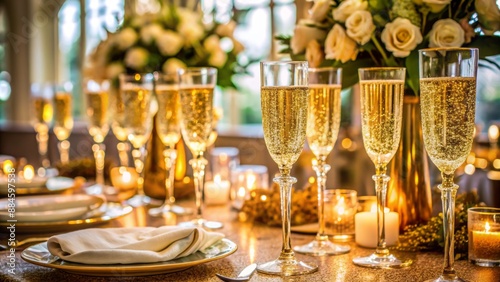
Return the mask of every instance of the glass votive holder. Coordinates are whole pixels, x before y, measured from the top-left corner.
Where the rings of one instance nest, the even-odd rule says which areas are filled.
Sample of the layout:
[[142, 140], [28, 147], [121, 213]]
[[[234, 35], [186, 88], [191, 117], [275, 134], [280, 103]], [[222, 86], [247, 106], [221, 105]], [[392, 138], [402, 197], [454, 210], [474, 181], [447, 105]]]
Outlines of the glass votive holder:
[[250, 191], [257, 189], [269, 189], [269, 181], [268, 170], [266, 166], [260, 165], [240, 165], [233, 170], [231, 174], [231, 187], [230, 198], [233, 203], [233, 207], [240, 209], [246, 199], [250, 198]]
[[329, 189], [324, 191], [324, 210], [325, 232], [333, 237], [333, 240], [340, 241], [349, 241], [354, 237], [355, 231], [354, 217], [357, 211], [357, 193], [355, 190], [343, 189]]
[[360, 196], [356, 199], [358, 199], [358, 206], [357, 208], [358, 212], [367, 212], [371, 211], [375, 206], [375, 210], [377, 205], [377, 200], [376, 196]]
[[212, 150], [211, 154], [212, 162], [211, 161], [212, 167], [212, 171], [214, 178], [219, 175], [221, 181], [231, 181], [231, 171], [235, 169], [240, 163], [239, 158], [239, 149], [232, 147], [217, 147]]
[[469, 262], [480, 266], [491, 267], [500, 266], [500, 208], [482, 207], [474, 207], [468, 209], [468, 228], [469, 250], [468, 258]]

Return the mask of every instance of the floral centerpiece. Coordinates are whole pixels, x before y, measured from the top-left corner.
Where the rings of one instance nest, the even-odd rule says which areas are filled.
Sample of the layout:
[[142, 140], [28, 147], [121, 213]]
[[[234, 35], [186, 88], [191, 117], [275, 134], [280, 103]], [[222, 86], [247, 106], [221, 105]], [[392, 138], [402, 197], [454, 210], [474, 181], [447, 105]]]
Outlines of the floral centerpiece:
[[222, 24], [212, 22], [204, 24], [202, 14], [183, 7], [162, 4], [159, 12], [154, 14], [134, 15], [125, 15], [123, 23], [116, 32], [107, 34], [107, 38], [101, 42], [87, 60], [83, 75], [115, 80], [120, 73], [152, 72], [156, 71], [175, 72], [178, 68], [202, 66], [212, 66], [219, 70], [218, 85], [222, 87], [234, 87], [230, 77], [236, 73], [243, 72], [245, 67], [237, 63], [237, 56], [243, 49], [242, 44], [234, 38], [233, 33], [237, 23], [233, 21]]
[[330, 65], [343, 68], [343, 88], [351, 86], [358, 81], [357, 69], [361, 67], [382, 66], [403, 66], [407, 68], [407, 89], [411, 89], [414, 93], [418, 93], [418, 49], [432, 47], [475, 47], [480, 49], [480, 58], [500, 54], [500, 37], [492, 34], [500, 29], [500, 11], [495, 0], [341, 0], [337, 1], [325, 0], [315, 0], [307, 16], [296, 25], [293, 36], [277, 36], [286, 47], [282, 52], [291, 54], [294, 59], [307, 59], [312, 67]]

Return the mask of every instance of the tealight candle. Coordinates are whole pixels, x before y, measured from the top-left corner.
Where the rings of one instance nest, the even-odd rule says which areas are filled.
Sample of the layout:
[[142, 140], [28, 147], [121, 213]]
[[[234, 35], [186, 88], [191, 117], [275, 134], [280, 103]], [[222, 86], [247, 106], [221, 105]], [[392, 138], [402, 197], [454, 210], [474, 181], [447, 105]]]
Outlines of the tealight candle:
[[23, 176], [26, 181], [28, 183], [32, 181], [35, 175], [34, 168], [32, 165], [25, 165], [23, 169]]
[[[372, 210], [369, 212], [360, 212], [355, 215], [355, 242], [359, 245], [363, 247], [372, 248], [376, 248], [378, 239], [377, 232], [377, 219], [376, 206], [372, 206]], [[399, 234], [399, 217], [398, 213], [394, 212], [390, 212], [388, 208], [385, 208], [385, 237], [387, 246], [395, 245], [397, 243]]]
[[237, 148], [229, 147], [216, 147], [211, 151], [212, 157], [212, 169], [214, 175], [220, 175], [222, 181], [226, 180], [230, 181], [230, 175], [232, 170], [239, 165], [239, 151]]
[[110, 173], [110, 177], [112, 184], [116, 189], [121, 190], [128, 190], [137, 188], [137, 183], [138, 175], [135, 169], [130, 167], [126, 167], [120, 166], [122, 167], [115, 167], [111, 169]]
[[500, 209], [496, 208], [480, 207], [468, 209], [468, 221], [469, 243], [469, 261], [480, 266], [500, 266]]
[[250, 197], [250, 191], [258, 188], [263, 189], [267, 189], [269, 184], [268, 181], [268, 176], [267, 167], [259, 165], [242, 165], [235, 168], [232, 174], [232, 186], [230, 195], [233, 202], [233, 206], [238, 209], [242, 207], [244, 200]]
[[228, 202], [230, 185], [230, 182], [226, 180], [221, 180], [221, 176], [218, 174], [214, 176], [214, 181], [209, 181], [205, 182], [204, 191], [204, 196], [205, 204], [210, 205], [215, 205], [224, 204]]

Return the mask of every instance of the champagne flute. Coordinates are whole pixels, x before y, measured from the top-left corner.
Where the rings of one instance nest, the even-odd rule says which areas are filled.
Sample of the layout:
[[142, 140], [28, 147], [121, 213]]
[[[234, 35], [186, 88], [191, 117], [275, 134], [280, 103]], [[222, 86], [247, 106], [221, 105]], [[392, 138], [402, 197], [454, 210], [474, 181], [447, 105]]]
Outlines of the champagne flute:
[[41, 163], [41, 167], [37, 170], [40, 176], [45, 176], [47, 168], [50, 168], [50, 162], [47, 155], [48, 148], [49, 130], [53, 116], [53, 110], [52, 99], [54, 94], [53, 87], [49, 84], [42, 84], [36, 83], [31, 86], [31, 96], [34, 109], [34, 118], [32, 122], [34, 128], [36, 132], [36, 137], [38, 144], [38, 149]]
[[53, 101], [54, 105], [54, 121], [53, 130], [55, 135], [59, 142], [58, 146], [60, 157], [61, 164], [67, 164], [69, 161], [69, 154], [70, 142], [67, 140], [70, 135], [73, 128], [72, 103], [72, 93], [73, 85], [69, 82], [57, 86], [56, 89]]
[[455, 211], [455, 198], [458, 187], [454, 182], [454, 172], [466, 159], [471, 150], [474, 131], [476, 91], [476, 82], [478, 59], [478, 49], [472, 48], [433, 48], [419, 50], [420, 85], [423, 137], [427, 152], [433, 162], [441, 172], [442, 182], [438, 187], [441, 191], [444, 218], [443, 225], [445, 243], [444, 262], [444, 270], [440, 277], [432, 281], [465, 281], [458, 277], [453, 267], [454, 261], [454, 233]]
[[92, 137], [95, 144], [92, 147], [96, 164], [96, 185], [92, 186], [90, 193], [103, 195], [105, 187], [104, 173], [105, 153], [105, 146], [103, 142], [109, 131], [109, 124], [108, 120], [109, 116], [109, 81], [105, 80], [88, 79], [84, 84], [84, 93], [86, 100], [86, 112], [88, 119], [88, 129], [89, 133]]
[[386, 175], [388, 164], [393, 157], [398, 147], [401, 135], [402, 109], [406, 68], [385, 68], [363, 68], [359, 69], [361, 101], [362, 130], [364, 146], [375, 167], [376, 173], [372, 178], [375, 182], [375, 186], [377, 198], [377, 207], [378, 241], [376, 251], [369, 256], [354, 258], [353, 263], [360, 266], [375, 268], [399, 268], [409, 266], [414, 260], [407, 258], [403, 258], [390, 253], [386, 245], [385, 234], [385, 211], [387, 184], [391, 178]]
[[130, 147], [128, 143], [128, 137], [126, 129], [123, 127], [124, 109], [124, 105], [121, 99], [120, 92], [116, 93], [116, 88], [115, 91], [111, 91], [111, 104], [115, 106], [110, 108], [110, 113], [112, 117], [111, 124], [111, 128], [113, 133], [118, 140], [117, 149], [121, 167], [129, 167], [129, 159], [128, 154]]
[[147, 154], [146, 143], [151, 134], [153, 123], [153, 117], [157, 110], [157, 106], [153, 91], [153, 74], [149, 73], [146, 74], [120, 75], [120, 97], [124, 105], [123, 118], [123, 126], [126, 130], [128, 139], [133, 147], [132, 153], [136, 170], [139, 175], [138, 182], [137, 192], [135, 196], [128, 200], [129, 204], [135, 207], [143, 206], [151, 203], [151, 198], [145, 195], [143, 190], [144, 184], [144, 162]]
[[151, 216], [160, 216], [166, 213], [171, 212], [180, 215], [184, 215], [192, 213], [191, 209], [184, 208], [175, 204], [174, 190], [175, 174], [175, 166], [177, 155], [176, 145], [179, 141], [181, 136], [180, 129], [179, 113], [180, 109], [179, 92], [178, 77], [178, 73], [167, 73], [163, 74], [158, 74], [155, 78], [156, 83], [155, 87], [155, 91], [158, 104], [158, 110], [156, 118], [156, 130], [162, 142], [166, 147], [163, 153], [165, 158], [165, 167], [168, 174], [165, 183], [165, 200], [162, 206], [156, 208], [152, 208], [148, 211]]
[[341, 96], [340, 97], [342, 69], [338, 68], [327, 67], [325, 68], [309, 68], [309, 96], [307, 126], [306, 135], [308, 144], [315, 156], [313, 160], [313, 168], [317, 174], [318, 192], [318, 213], [319, 229], [314, 241], [304, 245], [294, 247], [294, 250], [301, 253], [320, 256], [323, 255], [334, 255], [346, 253], [350, 251], [350, 247], [336, 244], [329, 241], [328, 237], [325, 233], [324, 204], [323, 198], [326, 185], [326, 175], [331, 167], [326, 162], [327, 157], [332, 150], [338, 135], [340, 124]]
[[308, 63], [303, 61], [287, 62], [261, 62], [261, 100], [262, 120], [265, 143], [272, 158], [279, 167], [280, 175], [273, 179], [280, 187], [282, 226], [283, 243], [280, 256], [275, 260], [260, 264], [257, 269], [261, 272], [268, 274], [284, 276], [300, 275], [317, 271], [318, 267], [315, 263], [305, 262], [297, 260], [291, 246], [290, 230], [291, 192], [292, 186], [297, 180], [289, 174], [293, 165], [297, 160], [305, 145], [306, 133], [309, 91], [308, 84]]
[[193, 173], [195, 189], [196, 207], [196, 218], [192, 221], [180, 223], [183, 226], [203, 226], [213, 229], [222, 228], [222, 223], [204, 219], [202, 214], [205, 168], [208, 162], [204, 156], [212, 129], [213, 125], [212, 121], [213, 117], [213, 94], [217, 79], [217, 68], [195, 68], [181, 69], [178, 71], [179, 77], [179, 90], [181, 109], [181, 131], [183, 138], [193, 155], [193, 159], [189, 162], [193, 169]]

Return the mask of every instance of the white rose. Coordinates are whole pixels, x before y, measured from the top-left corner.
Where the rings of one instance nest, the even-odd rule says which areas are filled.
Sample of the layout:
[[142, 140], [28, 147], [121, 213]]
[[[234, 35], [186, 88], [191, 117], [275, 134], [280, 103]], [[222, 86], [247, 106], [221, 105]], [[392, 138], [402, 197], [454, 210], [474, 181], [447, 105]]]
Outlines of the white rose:
[[200, 41], [204, 34], [204, 28], [199, 24], [195, 22], [191, 22], [185, 21], [187, 22], [181, 22], [178, 26], [178, 31], [181, 36], [185, 39], [185, 44], [189, 46], [190, 45], [192, 45], [192, 43]]
[[494, 32], [500, 30], [500, 10], [497, 4], [496, 5], [496, 0], [476, 0], [475, 3], [476, 12], [477, 12], [482, 31], [487, 35], [493, 35]]
[[451, 0], [423, 0], [423, 4], [424, 2], [430, 9], [432, 13], [438, 13], [442, 11], [449, 3], [450, 5]]
[[435, 22], [429, 34], [429, 47], [460, 47], [465, 41], [465, 33], [460, 24], [452, 19], [443, 19]]
[[127, 27], [120, 31], [114, 39], [114, 41], [120, 50], [125, 50], [132, 46], [136, 41], [137, 41], [138, 37], [137, 33], [131, 28]]
[[237, 25], [235, 21], [232, 20], [227, 23], [216, 26], [218, 27], [215, 29], [215, 33], [221, 37], [233, 37], [233, 35]]
[[140, 33], [141, 40], [146, 44], [148, 44], [155, 40], [162, 34], [163, 30], [162, 26], [156, 23], [154, 23], [145, 26], [141, 28]]
[[344, 63], [350, 60], [355, 60], [357, 56], [357, 46], [355, 41], [348, 37], [345, 31], [339, 24], [335, 24], [328, 34], [328, 35], [325, 41], [325, 55], [326, 59], [330, 59], [339, 60]]
[[211, 53], [208, 59], [208, 63], [212, 66], [220, 68], [221, 67], [223, 67], [227, 60], [227, 55], [222, 49], [218, 49]]
[[394, 21], [387, 24], [382, 32], [381, 36], [381, 40], [385, 43], [386, 49], [392, 52], [395, 57], [407, 57], [411, 51], [415, 49], [418, 44], [422, 42], [423, 38], [419, 28], [411, 23], [408, 19], [398, 17]]
[[214, 34], [206, 38], [203, 43], [204, 48], [209, 52], [211, 52], [217, 49], [220, 49], [220, 41], [218, 36]]
[[358, 10], [360, 11], [356, 11], [348, 17], [346, 21], [347, 35], [358, 43], [363, 45], [369, 41], [372, 34], [375, 29], [375, 25], [373, 23], [372, 16], [370, 12], [362, 10]]
[[317, 22], [322, 22], [326, 18], [330, 8], [330, 0], [316, 0], [314, 4], [310, 11], [310, 19], [311, 19]]
[[178, 69], [181, 69], [186, 68], [186, 65], [180, 60], [176, 58], [170, 58], [164, 63], [162, 67], [162, 71], [165, 73], [173, 73], [177, 72]]
[[291, 40], [290, 44], [293, 54], [298, 54], [303, 52], [310, 41], [315, 40], [322, 42], [326, 38], [326, 33], [324, 30], [309, 26], [306, 25], [308, 22], [302, 19], [296, 26], [294, 30], [294, 34]]
[[324, 58], [324, 54], [321, 45], [315, 40], [311, 40], [307, 46], [305, 55], [308, 62], [309, 67], [315, 68], [319, 67], [321, 63], [322, 63]]
[[134, 47], [127, 51], [125, 55], [124, 62], [126, 66], [138, 71], [141, 71], [144, 66], [146, 66], [147, 62], [148, 62], [149, 54], [147, 50], [141, 47]]
[[333, 16], [334, 20], [341, 22], [345, 22], [350, 15], [356, 11], [363, 10], [367, 10], [368, 6], [368, 2], [367, 1], [359, 0], [348, 0], [341, 2], [339, 6], [333, 10]]
[[122, 63], [118, 62], [113, 62], [106, 67], [106, 77], [112, 79], [118, 77], [118, 75], [125, 72], [125, 68]]
[[176, 54], [180, 51], [183, 46], [184, 41], [182, 37], [176, 33], [170, 30], [166, 30], [157, 38], [157, 42], [158, 48], [159, 50], [162, 55], [171, 56], [175, 55]]

